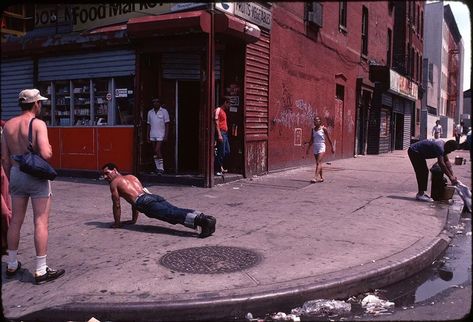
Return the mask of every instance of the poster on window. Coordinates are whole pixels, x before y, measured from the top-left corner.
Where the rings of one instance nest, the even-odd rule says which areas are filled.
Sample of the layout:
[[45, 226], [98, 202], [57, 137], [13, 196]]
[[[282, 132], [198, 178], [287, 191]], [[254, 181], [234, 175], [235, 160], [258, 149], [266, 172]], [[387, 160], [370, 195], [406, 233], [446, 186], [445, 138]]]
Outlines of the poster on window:
[[236, 112], [238, 111], [239, 103], [239, 96], [228, 96], [229, 102], [229, 108], [230, 112]]
[[387, 137], [389, 133], [389, 115], [387, 111], [385, 110], [381, 110], [380, 115], [380, 137]]
[[128, 92], [127, 88], [118, 88], [116, 89], [115, 90], [115, 97], [118, 98], [122, 97], [126, 97], [128, 96]]

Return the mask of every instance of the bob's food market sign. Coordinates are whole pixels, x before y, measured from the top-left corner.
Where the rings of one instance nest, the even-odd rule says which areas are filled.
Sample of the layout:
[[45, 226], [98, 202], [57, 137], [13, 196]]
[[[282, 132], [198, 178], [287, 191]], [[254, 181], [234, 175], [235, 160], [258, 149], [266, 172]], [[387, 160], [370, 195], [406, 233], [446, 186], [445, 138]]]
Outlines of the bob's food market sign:
[[103, 26], [124, 22], [131, 18], [152, 15], [158, 15], [171, 12], [172, 3], [149, 3], [144, 2], [140, 3], [125, 3], [89, 4], [52, 5], [37, 5], [35, 15], [35, 28], [54, 26], [57, 23], [72, 24], [74, 31], [86, 30]]
[[[125, 22], [132, 18], [144, 16], [152, 16], [187, 10], [204, 9], [208, 7], [208, 3], [202, 2], [151, 3], [141, 2], [139, 3], [102, 3], [92, 4], [88, 3], [80, 4], [55, 4], [36, 5], [35, 16], [35, 28], [49, 27], [61, 24], [72, 25], [74, 31], [80, 31], [93, 29], [99, 27]], [[272, 16], [270, 10], [258, 4], [251, 2], [217, 2], [216, 8], [229, 14], [237, 16], [264, 28], [271, 29]]]

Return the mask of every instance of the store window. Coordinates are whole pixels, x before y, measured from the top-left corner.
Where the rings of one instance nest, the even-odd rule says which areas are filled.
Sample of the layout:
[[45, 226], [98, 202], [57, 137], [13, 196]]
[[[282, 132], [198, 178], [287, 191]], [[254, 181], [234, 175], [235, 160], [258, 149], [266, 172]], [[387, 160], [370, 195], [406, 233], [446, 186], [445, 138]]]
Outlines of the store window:
[[133, 125], [134, 83], [134, 77], [129, 77], [104, 78], [41, 82], [39, 87], [42, 93], [46, 93], [49, 100], [43, 102], [42, 109], [40, 117], [50, 126], [90, 126], [113, 125]]
[[361, 50], [362, 56], [367, 56], [368, 54], [368, 8], [364, 6], [362, 8], [362, 24], [361, 37], [362, 43]]
[[134, 95], [134, 88], [133, 79], [130, 77], [118, 77], [114, 79], [115, 99], [117, 111], [116, 124], [123, 125], [133, 125], [133, 117]]

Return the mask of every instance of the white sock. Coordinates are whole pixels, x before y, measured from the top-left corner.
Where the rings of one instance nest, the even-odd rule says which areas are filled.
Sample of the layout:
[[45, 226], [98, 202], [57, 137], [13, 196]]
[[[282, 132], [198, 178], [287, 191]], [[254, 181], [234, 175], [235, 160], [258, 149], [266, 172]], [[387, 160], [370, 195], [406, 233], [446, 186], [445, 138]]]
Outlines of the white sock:
[[47, 266], [46, 263], [46, 259], [47, 255], [43, 255], [45, 256], [36, 256], [36, 276], [40, 276], [46, 274], [46, 270]]
[[157, 159], [158, 163], [158, 170], [163, 170], [164, 172], [163, 163], [163, 159]]
[[194, 222], [196, 217], [201, 213], [195, 211], [191, 213], [187, 213], [184, 224], [184, 226], [195, 229], [194, 228], [196, 227]]
[[8, 251], [7, 268], [11, 270], [16, 270], [18, 266], [17, 255], [17, 250], [9, 250], [8, 248], [7, 253]]
[[155, 158], [154, 157], [154, 161], [156, 169], [159, 170], [160, 169], [159, 166], [159, 159]]

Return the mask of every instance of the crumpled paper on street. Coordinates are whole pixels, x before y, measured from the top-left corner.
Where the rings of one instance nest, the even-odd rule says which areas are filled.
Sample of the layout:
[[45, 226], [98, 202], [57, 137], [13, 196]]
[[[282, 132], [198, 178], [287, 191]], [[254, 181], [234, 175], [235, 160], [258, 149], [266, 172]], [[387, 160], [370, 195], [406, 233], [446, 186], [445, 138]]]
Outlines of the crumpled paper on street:
[[379, 298], [378, 296], [369, 294], [361, 301], [362, 306], [366, 311], [366, 313], [377, 315], [381, 314], [385, 314], [389, 312], [388, 308], [392, 308], [396, 305], [394, 304], [396, 303], [385, 300]]
[[318, 300], [313, 300], [305, 302], [302, 307], [295, 308], [290, 312], [296, 315], [335, 315], [347, 313], [351, 311], [351, 304], [343, 301], [338, 300], [316, 299]]

